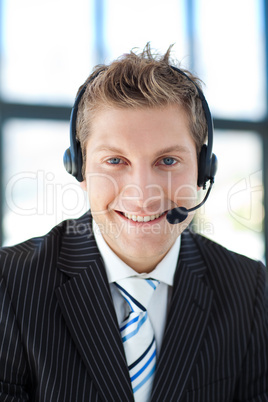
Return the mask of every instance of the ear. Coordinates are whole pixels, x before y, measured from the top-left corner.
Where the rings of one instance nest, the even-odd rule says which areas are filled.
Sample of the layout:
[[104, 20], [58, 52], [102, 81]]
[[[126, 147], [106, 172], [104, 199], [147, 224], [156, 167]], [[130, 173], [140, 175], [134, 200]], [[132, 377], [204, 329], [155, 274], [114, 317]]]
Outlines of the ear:
[[80, 182], [80, 186], [82, 189], [83, 190], [87, 192], [87, 185], [86, 180], [82, 180], [84, 181]]

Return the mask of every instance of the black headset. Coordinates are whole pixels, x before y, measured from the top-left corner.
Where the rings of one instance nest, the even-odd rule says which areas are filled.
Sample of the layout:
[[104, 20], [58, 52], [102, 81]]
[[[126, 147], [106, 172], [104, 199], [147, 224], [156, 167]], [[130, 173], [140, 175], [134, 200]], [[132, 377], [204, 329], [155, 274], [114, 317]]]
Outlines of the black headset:
[[[213, 140], [213, 123], [212, 118], [208, 104], [202, 91], [188, 75], [176, 67], [171, 66], [172, 69], [185, 77], [190, 81], [191, 81], [196, 88], [204, 110], [208, 131], [208, 142], [202, 146], [199, 156], [198, 169], [198, 186], [204, 188], [205, 190], [207, 181], [214, 182], [214, 177], [217, 170], [217, 158], [213, 152], [212, 154]], [[82, 168], [83, 162], [81, 146], [76, 137], [76, 125], [78, 109], [79, 104], [85, 92], [87, 87], [103, 70], [100, 70], [99, 72], [92, 76], [90, 80], [82, 87], [77, 96], [71, 112], [70, 123], [70, 147], [65, 151], [63, 160], [66, 171], [75, 177], [79, 182], [83, 182]]]

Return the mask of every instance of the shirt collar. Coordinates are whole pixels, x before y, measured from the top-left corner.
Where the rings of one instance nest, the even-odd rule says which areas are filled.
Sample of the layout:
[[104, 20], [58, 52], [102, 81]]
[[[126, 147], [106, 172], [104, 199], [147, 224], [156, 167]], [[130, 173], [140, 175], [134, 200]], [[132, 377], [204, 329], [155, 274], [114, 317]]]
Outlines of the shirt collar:
[[125, 263], [113, 252], [104, 239], [102, 235], [96, 222], [93, 219], [93, 228], [95, 239], [101, 255], [104, 261], [105, 268], [107, 273], [109, 284], [125, 278], [132, 276], [136, 276], [144, 278], [153, 278], [165, 283], [170, 286], [173, 286], [174, 277], [177, 264], [178, 257], [180, 249], [181, 237], [179, 236], [176, 240], [174, 244], [163, 259], [159, 262], [153, 271], [148, 274], [146, 273], [139, 274], [129, 266]]

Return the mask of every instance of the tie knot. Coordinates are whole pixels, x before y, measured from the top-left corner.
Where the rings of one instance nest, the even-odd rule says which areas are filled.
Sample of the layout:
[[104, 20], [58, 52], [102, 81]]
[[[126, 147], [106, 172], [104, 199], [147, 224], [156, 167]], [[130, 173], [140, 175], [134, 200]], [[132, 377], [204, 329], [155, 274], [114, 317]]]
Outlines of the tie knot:
[[122, 295], [129, 305], [132, 311], [138, 312], [142, 311], [146, 311], [154, 291], [157, 287], [160, 282], [157, 280], [151, 278], [147, 279], [135, 277], [129, 277], [131, 278], [126, 278], [119, 281], [115, 283], [119, 290]]

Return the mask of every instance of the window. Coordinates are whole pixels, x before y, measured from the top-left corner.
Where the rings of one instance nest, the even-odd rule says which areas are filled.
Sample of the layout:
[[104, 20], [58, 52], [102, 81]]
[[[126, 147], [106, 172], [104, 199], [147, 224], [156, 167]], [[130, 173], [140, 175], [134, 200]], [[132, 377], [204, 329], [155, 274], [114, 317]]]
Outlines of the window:
[[4, 126], [3, 137], [3, 148], [9, 151], [4, 154], [4, 184], [5, 194], [3, 227], [5, 235], [4, 244], [14, 244], [31, 237], [45, 234], [55, 225], [66, 219], [80, 216], [89, 209], [87, 199], [78, 182], [71, 176], [66, 173], [62, 161], [63, 153], [69, 145], [68, 128], [68, 122], [63, 122], [29, 120], [10, 119]]
[[265, 70], [263, 5], [261, 1], [251, 0], [228, 0], [224, 1], [214, 0], [200, 0], [196, 2], [195, 16], [196, 25], [195, 38], [196, 52], [195, 65], [204, 82], [208, 100], [214, 115], [219, 118], [248, 119], [261, 120], [266, 114], [266, 101]]
[[[266, 75], [267, 55], [264, 48], [267, 40], [266, 0], [167, 0], [152, 0], [131, 2], [120, 0], [78, 0], [74, 2], [59, 0], [0, 0], [1, 10], [0, 31], [0, 104], [1, 108], [0, 131], [0, 164], [1, 168], [0, 183], [2, 206], [0, 220], [2, 224], [1, 240], [6, 245], [42, 234], [63, 219], [81, 214], [88, 208], [87, 202], [77, 182], [65, 172], [62, 163], [62, 155], [69, 142], [69, 123], [70, 109], [77, 90], [96, 64], [108, 62], [134, 47], [143, 48], [147, 42], [162, 53], [174, 42], [174, 56], [180, 60], [183, 67], [189, 68], [204, 81], [204, 92], [214, 117], [215, 127], [214, 151], [219, 160], [219, 168], [214, 187], [207, 203], [198, 213], [194, 224], [199, 231], [228, 247], [256, 258], [263, 259], [268, 246], [268, 226], [263, 213], [267, 203], [267, 162], [264, 156], [268, 151], [267, 128], [267, 90]], [[201, 199], [205, 192], [200, 192]]]
[[[264, 243], [263, 228], [264, 212], [263, 199], [262, 156], [262, 140], [255, 132], [216, 130], [214, 144], [214, 152], [219, 160], [219, 167], [214, 186], [208, 200], [198, 212], [193, 227], [199, 232], [232, 250], [256, 259], [264, 259]], [[199, 197], [203, 198], [205, 193], [201, 189]]]

